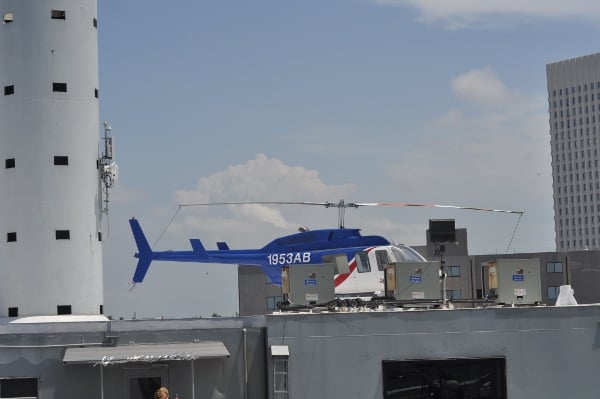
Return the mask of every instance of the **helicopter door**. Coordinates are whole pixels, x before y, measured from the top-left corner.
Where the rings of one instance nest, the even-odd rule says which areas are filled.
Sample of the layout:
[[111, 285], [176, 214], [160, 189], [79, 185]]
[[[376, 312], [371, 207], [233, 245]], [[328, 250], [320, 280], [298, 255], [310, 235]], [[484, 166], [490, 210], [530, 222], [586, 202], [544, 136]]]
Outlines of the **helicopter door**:
[[371, 269], [369, 260], [368, 253], [364, 251], [360, 251], [355, 253], [356, 264], [357, 266], [357, 271], [360, 273], [370, 272]]
[[[365, 262], [363, 262], [368, 264], [368, 270], [366, 267], [361, 271], [359, 263], [357, 259], [357, 271], [359, 272], [356, 277], [360, 280], [357, 282], [357, 292], [365, 293], [375, 293], [383, 291], [383, 270], [389, 263], [390, 257], [388, 253], [388, 248], [384, 247], [378, 247], [372, 251], [368, 252], [368, 256], [365, 256]], [[367, 252], [363, 252], [363, 254], [367, 254]]]
[[369, 254], [365, 251], [359, 251], [354, 253], [354, 259], [356, 266], [356, 273], [352, 272], [344, 279], [342, 281], [335, 289], [336, 294], [347, 295], [355, 294], [361, 291], [361, 282], [363, 278], [360, 276], [368, 275], [371, 269], [370, 265]]

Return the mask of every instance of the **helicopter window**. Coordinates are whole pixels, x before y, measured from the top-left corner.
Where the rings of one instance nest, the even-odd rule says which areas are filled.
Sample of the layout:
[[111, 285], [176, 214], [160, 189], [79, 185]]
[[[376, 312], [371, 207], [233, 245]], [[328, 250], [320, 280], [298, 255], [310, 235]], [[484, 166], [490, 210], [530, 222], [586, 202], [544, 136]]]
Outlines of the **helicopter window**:
[[360, 251], [362, 252], [356, 252], [355, 255], [356, 262], [357, 266], [357, 270], [359, 273], [370, 272], [371, 269], [368, 257], [368, 253], [366, 252]]
[[415, 251], [411, 248], [405, 247], [392, 247], [392, 252], [395, 257], [397, 262], [406, 262], [423, 261], [424, 259]]
[[379, 271], [383, 271], [385, 267], [386, 266], [390, 263], [389, 260], [388, 254], [386, 250], [377, 250], [375, 251], [378, 269]]

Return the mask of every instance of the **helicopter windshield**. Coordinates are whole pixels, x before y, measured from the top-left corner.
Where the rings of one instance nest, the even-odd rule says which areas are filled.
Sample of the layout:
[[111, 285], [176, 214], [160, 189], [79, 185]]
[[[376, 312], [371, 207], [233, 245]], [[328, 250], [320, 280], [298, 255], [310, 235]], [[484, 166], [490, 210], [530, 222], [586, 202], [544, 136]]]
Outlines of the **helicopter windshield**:
[[409, 247], [403, 246], [391, 246], [392, 252], [398, 262], [415, 262], [426, 261], [418, 252], [413, 249]]

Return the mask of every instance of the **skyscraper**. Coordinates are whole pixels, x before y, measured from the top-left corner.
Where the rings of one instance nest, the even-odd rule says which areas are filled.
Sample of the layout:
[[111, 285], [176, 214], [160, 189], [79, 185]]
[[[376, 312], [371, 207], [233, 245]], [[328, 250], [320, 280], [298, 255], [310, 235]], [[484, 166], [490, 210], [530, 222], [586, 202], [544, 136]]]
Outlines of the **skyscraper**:
[[548, 64], [546, 68], [549, 106], [555, 224], [555, 239], [557, 251], [568, 251], [600, 248], [600, 168], [598, 162], [598, 130], [600, 126], [600, 53]]

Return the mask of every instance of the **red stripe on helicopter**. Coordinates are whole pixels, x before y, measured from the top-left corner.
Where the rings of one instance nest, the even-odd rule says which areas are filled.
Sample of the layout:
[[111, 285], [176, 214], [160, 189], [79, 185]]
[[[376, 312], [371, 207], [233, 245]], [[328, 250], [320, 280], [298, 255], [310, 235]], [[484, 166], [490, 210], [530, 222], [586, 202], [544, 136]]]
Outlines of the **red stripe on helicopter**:
[[[349, 273], [340, 274], [335, 277], [334, 282], [334, 286], [336, 287], [343, 283], [355, 270], [357, 266], [356, 261], [356, 257], [354, 257], [350, 263], [349, 266]], [[371, 247], [364, 250], [368, 253], [372, 251], [375, 247]]]

